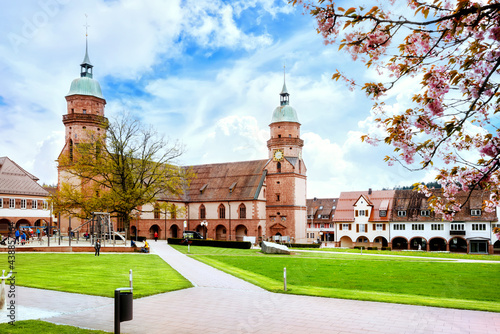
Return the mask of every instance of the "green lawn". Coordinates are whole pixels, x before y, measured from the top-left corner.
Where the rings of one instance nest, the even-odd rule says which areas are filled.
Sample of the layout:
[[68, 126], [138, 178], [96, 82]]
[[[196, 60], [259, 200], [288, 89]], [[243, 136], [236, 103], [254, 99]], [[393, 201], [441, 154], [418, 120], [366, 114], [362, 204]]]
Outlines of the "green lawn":
[[[432, 257], [448, 259], [456, 259], [479, 260], [496, 261], [500, 261], [500, 255], [485, 255], [475, 254], [453, 253], [436, 252], [416, 251], [393, 251], [371, 250], [362, 250], [363, 254], [380, 254], [387, 255], [404, 256], [427, 257]], [[324, 248], [296, 248], [298, 249], [292, 248], [291, 251], [298, 250], [303, 250], [325, 252], [348, 253], [353, 253], [360, 254], [361, 251], [357, 249]]]
[[103, 334], [110, 333], [104, 331], [96, 330], [92, 330], [84, 329], [76, 327], [64, 325], [56, 325], [51, 323], [38, 320], [29, 320], [25, 321], [17, 321], [12, 325], [5, 323], [0, 324], [0, 334], [22, 334], [33, 333], [56, 334]]
[[[264, 255], [255, 250], [234, 250], [192, 246], [191, 251], [192, 257], [271, 291], [283, 292], [283, 267], [287, 268], [288, 293], [366, 300], [482, 310], [500, 312], [500, 296], [494, 293], [494, 288], [500, 284], [500, 263], [487, 264], [483, 263], [461, 263], [453, 261], [425, 259], [407, 259], [403, 257], [364, 256], [338, 253], [297, 253], [289, 256], [279, 255]], [[187, 250], [184, 245], [175, 247], [183, 252]]]
[[[157, 255], [149, 254], [102, 254], [97, 258], [93, 254], [71, 253], [17, 253], [15, 257], [16, 285], [30, 287], [110, 297], [114, 297], [114, 289], [129, 286], [129, 270], [133, 269], [133, 276], [134, 298], [191, 287], [191, 283], [174, 270]], [[7, 254], [3, 253], [0, 256], [0, 263], [4, 263], [3, 268], [7, 269]]]

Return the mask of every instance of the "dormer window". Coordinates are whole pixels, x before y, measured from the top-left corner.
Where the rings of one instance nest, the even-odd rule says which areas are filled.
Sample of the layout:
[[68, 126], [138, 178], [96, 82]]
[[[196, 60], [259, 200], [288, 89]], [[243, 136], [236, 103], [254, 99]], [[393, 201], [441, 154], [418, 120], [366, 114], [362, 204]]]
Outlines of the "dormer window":
[[472, 209], [471, 212], [471, 216], [481, 216], [481, 210], [479, 209]]
[[398, 210], [397, 215], [398, 213], [398, 217], [406, 217], [406, 210]]
[[86, 114], [87, 112], [87, 110], [85, 109], [83, 109], [83, 114]]
[[420, 215], [426, 217], [430, 216], [430, 210], [421, 210]]

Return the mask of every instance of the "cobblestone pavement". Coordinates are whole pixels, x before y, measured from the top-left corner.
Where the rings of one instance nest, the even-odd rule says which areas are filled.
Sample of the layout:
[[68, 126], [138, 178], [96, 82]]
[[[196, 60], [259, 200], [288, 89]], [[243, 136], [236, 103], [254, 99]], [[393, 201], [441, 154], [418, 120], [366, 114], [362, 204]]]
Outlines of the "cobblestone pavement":
[[[122, 333], [287, 333], [433, 333], [500, 333], [500, 314], [496, 313], [372, 302], [279, 294], [271, 293], [205, 265], [174, 250], [163, 242], [151, 243], [152, 252], [157, 254], [193, 283], [195, 287], [134, 300], [134, 320], [121, 323]], [[30, 310], [40, 310], [53, 312], [42, 315], [41, 320], [113, 332], [113, 299], [108, 298], [18, 287], [19, 291], [18, 304]]]

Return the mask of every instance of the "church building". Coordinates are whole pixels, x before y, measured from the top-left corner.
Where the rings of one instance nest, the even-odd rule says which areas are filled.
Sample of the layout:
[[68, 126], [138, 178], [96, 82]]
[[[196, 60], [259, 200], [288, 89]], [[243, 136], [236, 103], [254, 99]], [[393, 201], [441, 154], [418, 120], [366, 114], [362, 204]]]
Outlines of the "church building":
[[[198, 231], [207, 238], [219, 240], [242, 240], [246, 237], [255, 237], [255, 241], [264, 240], [280, 240], [301, 243], [306, 241], [306, 167], [302, 158], [303, 141], [300, 137], [300, 125], [295, 109], [290, 106], [287, 88], [285, 81], [280, 96], [280, 103], [271, 115], [270, 138], [267, 143], [269, 157], [261, 160], [187, 166], [196, 175], [183, 195], [174, 198], [168, 197], [158, 198], [156, 203], [151, 203], [138, 208], [138, 215], [131, 220], [130, 235], [144, 236], [151, 239], [156, 231], [160, 238], [181, 237], [184, 230]], [[91, 135], [101, 135], [106, 132], [101, 126], [106, 120], [104, 114], [106, 101], [103, 96], [98, 81], [93, 78], [93, 68], [88, 55], [88, 46], [81, 66], [80, 77], [74, 80], [66, 97], [67, 111], [62, 120], [66, 128], [65, 143], [61, 154], [67, 154], [72, 159], [74, 146], [87, 141]], [[72, 179], [59, 167], [58, 171], [59, 185]], [[68, 233], [68, 218], [61, 217], [61, 233]], [[159, 202], [168, 202], [173, 209], [165, 212], [159, 209]]]

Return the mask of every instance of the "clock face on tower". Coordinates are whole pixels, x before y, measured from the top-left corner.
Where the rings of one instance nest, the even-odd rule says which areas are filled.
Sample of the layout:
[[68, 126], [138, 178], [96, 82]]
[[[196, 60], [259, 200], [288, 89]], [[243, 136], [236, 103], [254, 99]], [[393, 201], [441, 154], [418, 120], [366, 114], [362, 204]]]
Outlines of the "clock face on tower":
[[275, 150], [273, 156], [274, 160], [277, 161], [281, 161], [283, 159], [284, 155], [282, 150]]

